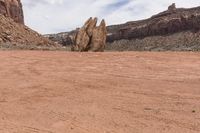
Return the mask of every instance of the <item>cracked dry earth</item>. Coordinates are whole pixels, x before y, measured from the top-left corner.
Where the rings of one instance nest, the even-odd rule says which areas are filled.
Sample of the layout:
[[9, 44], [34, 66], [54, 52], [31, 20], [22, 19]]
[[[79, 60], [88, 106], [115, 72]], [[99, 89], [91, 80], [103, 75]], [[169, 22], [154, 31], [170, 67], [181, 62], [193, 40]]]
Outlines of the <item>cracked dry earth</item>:
[[200, 133], [200, 53], [182, 52], [183, 53], [167, 52], [160, 53], [140, 52], [108, 53], [82, 53], [60, 52], [22, 51], [0, 51], [0, 133]]

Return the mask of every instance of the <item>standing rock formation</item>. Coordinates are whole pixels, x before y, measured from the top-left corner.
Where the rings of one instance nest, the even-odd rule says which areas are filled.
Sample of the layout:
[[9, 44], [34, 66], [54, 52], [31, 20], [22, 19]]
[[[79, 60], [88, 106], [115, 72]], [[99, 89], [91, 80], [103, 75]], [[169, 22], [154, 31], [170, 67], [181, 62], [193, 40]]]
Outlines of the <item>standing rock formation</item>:
[[86, 31], [89, 37], [92, 37], [93, 33], [94, 28], [95, 29], [97, 22], [97, 18], [92, 19], [91, 17], [86, 23], [85, 25], [86, 27], [85, 26], [86, 30]]
[[174, 3], [168, 7], [168, 11], [176, 11], [176, 4]]
[[89, 18], [86, 22], [83, 27], [79, 29], [78, 33], [76, 34], [75, 41], [74, 45], [72, 45], [72, 51], [78, 51], [82, 52], [87, 51], [94, 51], [92, 52], [104, 51], [105, 46], [106, 42], [106, 34], [107, 36], [106, 24], [104, 20], [103, 19], [99, 27], [96, 26], [97, 22], [97, 18]]
[[0, 14], [4, 15], [4, 16], [12, 18], [15, 22], [22, 24], [24, 24], [24, 17], [23, 13], [22, 4], [20, 0], [0, 0]]
[[94, 28], [93, 33], [92, 39], [91, 40], [91, 44], [90, 48], [92, 48], [89, 50], [94, 51], [99, 51], [103, 52], [105, 48], [106, 38], [107, 31], [106, 28], [106, 24], [104, 20], [103, 19], [99, 27]]

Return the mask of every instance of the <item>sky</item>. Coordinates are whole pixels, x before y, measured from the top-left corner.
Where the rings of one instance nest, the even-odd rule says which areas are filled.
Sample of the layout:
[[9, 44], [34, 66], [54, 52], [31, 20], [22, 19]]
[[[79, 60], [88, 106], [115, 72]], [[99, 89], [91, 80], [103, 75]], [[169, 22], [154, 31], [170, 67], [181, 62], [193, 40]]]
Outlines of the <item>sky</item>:
[[186, 8], [200, 6], [200, 0], [22, 0], [26, 25], [42, 34], [48, 34], [53, 33], [64, 32], [72, 30], [82, 26], [86, 20], [90, 17], [98, 17], [100, 20], [105, 18], [107, 25], [124, 23], [128, 21], [133, 21], [148, 18], [155, 14], [165, 10], [173, 3], [176, 3], [176, 7], [184, 7]]

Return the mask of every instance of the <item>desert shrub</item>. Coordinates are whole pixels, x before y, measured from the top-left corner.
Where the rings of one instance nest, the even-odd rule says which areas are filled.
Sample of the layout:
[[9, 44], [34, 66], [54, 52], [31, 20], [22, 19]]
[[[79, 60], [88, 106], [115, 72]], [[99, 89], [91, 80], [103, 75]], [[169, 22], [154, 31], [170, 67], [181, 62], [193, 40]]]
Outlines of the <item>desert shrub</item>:
[[186, 32], [182, 32], [169, 35], [161, 36], [156, 36], [148, 37], [140, 39], [126, 40], [122, 40], [116, 41], [112, 43], [107, 43], [106, 47], [106, 51], [200, 51], [200, 33], [198, 32], [196, 33], [188, 31]]

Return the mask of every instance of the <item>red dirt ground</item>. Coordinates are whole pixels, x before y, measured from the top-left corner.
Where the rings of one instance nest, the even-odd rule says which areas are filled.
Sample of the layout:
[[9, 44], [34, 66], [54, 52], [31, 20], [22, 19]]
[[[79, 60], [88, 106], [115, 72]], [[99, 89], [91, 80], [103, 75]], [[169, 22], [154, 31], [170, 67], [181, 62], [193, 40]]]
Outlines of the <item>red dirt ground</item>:
[[106, 53], [81, 53], [59, 52], [23, 51], [0, 51], [0, 133], [200, 133], [200, 53], [192, 53], [188, 52], [178, 53], [173, 52], [157, 53], [144, 52]]

